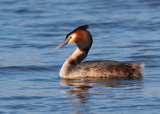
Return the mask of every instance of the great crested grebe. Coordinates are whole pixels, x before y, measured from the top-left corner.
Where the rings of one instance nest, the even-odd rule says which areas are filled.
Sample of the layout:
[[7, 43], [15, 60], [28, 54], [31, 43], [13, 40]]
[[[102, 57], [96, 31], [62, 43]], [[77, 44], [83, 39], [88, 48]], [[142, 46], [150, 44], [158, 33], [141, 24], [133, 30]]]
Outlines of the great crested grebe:
[[122, 78], [129, 77], [127, 78], [134, 77], [142, 77], [142, 75], [143, 63], [133, 64], [129, 64], [115, 61], [107, 60], [100, 61], [96, 61], [80, 62], [86, 58], [90, 48], [92, 44], [92, 36], [90, 32], [86, 30], [89, 26], [88, 25], [84, 25], [77, 28], [67, 35], [65, 41], [57, 47], [57, 49], [62, 47], [68, 44], [75, 44], [77, 45], [77, 49], [76, 50], [65, 62], [62, 67], [60, 71], [60, 77], [65, 78], [75, 79], [78, 78], [119, 78], [124, 77]]

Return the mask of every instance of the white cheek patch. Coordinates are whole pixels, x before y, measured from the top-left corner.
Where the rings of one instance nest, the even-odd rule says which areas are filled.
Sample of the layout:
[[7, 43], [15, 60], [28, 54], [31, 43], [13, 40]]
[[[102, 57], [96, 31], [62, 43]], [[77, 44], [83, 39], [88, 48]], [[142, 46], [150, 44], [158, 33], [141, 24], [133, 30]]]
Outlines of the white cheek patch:
[[72, 34], [68, 37], [72, 37], [71, 38], [68, 43], [69, 44], [75, 44], [75, 41], [74, 43], [76, 36], [76, 34]]

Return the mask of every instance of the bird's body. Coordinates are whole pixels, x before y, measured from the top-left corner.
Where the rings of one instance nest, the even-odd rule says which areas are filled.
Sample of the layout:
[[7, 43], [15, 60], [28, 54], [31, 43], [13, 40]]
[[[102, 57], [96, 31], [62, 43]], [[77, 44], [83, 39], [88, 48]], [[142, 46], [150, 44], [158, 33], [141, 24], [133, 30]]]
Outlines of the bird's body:
[[77, 28], [66, 36], [66, 38], [65, 42], [58, 46], [57, 48], [60, 48], [68, 44], [75, 44], [77, 45], [77, 49], [76, 50], [65, 62], [62, 67], [60, 71], [60, 77], [65, 78], [73, 79], [84, 78], [111, 78], [132, 77], [142, 77], [142, 73], [143, 63], [135, 64], [130, 64], [114, 61], [108, 60], [100, 61], [96, 61], [80, 62], [83, 60], [87, 57], [88, 52], [92, 44], [92, 37], [89, 31], [85, 30], [88, 28], [88, 25], [84, 25]]

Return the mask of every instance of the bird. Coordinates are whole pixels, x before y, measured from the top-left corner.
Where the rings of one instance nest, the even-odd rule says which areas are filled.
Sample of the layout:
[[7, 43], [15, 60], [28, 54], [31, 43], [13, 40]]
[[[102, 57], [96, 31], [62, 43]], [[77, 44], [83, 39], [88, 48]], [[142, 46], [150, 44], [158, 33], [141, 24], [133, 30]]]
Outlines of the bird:
[[83, 25], [78, 27], [68, 34], [67, 33], [66, 38], [64, 42], [55, 48], [58, 49], [69, 44], [74, 44], [78, 47], [77, 48], [73, 53], [64, 63], [60, 70], [60, 72], [59, 74], [61, 78], [70, 79], [74, 79], [101, 78], [126, 78], [139, 77], [143, 77], [143, 70], [144, 64], [145, 63], [141, 62], [137, 64], [131, 64], [117, 61], [107, 60], [90, 61], [82, 62], [87, 56], [90, 49], [92, 45], [93, 41], [91, 33], [87, 30], [89, 27], [89, 25]]

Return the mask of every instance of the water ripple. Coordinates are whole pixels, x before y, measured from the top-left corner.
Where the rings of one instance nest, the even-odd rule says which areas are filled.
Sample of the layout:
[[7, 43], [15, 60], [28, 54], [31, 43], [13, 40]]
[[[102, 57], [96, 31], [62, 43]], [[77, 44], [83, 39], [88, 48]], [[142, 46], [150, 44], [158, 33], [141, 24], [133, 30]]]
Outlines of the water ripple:
[[35, 44], [31, 43], [33, 44], [19, 44], [5, 45], [0, 47], [5, 48], [12, 48], [10, 49], [15, 48], [25, 48], [23, 47], [27, 48], [29, 47], [30, 48], [54, 48], [59, 44], [55, 43], [57, 44]]
[[18, 100], [29, 100], [38, 99], [42, 99], [46, 97], [38, 96], [13, 96], [11, 97], [0, 97], [0, 100], [5, 101]]
[[30, 65], [32, 66], [12, 66], [0, 67], [0, 71], [18, 71], [16, 72], [20, 71], [24, 71], [22, 72], [27, 71], [53, 71], [58, 70], [60, 66], [36, 66]]

